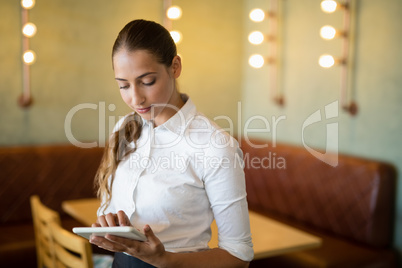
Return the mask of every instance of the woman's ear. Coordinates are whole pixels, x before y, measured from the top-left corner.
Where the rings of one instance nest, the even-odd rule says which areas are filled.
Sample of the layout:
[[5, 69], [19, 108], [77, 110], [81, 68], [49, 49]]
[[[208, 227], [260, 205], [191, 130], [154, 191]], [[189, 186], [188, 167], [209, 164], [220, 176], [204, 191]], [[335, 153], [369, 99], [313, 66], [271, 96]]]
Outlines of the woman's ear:
[[180, 56], [176, 55], [173, 59], [172, 64], [173, 77], [176, 78], [178, 78], [180, 76], [182, 68], [181, 60]]

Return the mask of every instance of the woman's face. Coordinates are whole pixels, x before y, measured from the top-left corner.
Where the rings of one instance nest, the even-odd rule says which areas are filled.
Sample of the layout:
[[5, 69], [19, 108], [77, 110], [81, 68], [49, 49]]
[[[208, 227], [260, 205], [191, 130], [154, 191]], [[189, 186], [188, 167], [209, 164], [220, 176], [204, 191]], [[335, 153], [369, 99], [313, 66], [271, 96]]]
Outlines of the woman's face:
[[180, 109], [183, 104], [179, 94], [176, 89], [174, 80], [180, 76], [181, 68], [181, 61], [179, 56], [175, 57], [171, 66], [167, 67], [163, 64], [158, 63], [155, 57], [150, 53], [144, 50], [139, 50], [131, 52], [122, 49], [113, 56], [113, 63], [116, 80], [120, 89], [121, 96], [126, 104], [143, 118], [147, 120], [153, 120], [156, 125], [163, 124]]

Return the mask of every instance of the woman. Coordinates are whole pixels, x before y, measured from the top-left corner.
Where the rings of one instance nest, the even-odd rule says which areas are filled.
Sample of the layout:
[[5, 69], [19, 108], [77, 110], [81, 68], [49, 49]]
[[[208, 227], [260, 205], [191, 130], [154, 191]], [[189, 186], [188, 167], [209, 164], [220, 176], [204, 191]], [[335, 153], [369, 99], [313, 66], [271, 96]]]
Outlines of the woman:
[[[247, 207], [242, 157], [242, 153], [236, 141], [198, 111], [187, 96], [178, 92], [175, 81], [180, 75], [182, 67], [180, 58], [177, 54], [175, 45], [168, 31], [157, 23], [143, 20], [136, 20], [127, 24], [120, 32], [113, 47], [112, 59], [115, 76], [123, 100], [134, 111], [118, 122], [107, 146], [96, 177], [98, 195], [103, 202], [98, 211], [98, 220], [92, 227], [109, 226], [133, 226], [142, 231], [148, 239], [144, 242], [108, 235], [104, 238], [92, 236], [89, 242], [116, 253], [113, 267], [247, 267], [253, 255]], [[219, 248], [209, 249], [207, 245], [211, 236], [210, 225], [215, 218], [219, 231]]]

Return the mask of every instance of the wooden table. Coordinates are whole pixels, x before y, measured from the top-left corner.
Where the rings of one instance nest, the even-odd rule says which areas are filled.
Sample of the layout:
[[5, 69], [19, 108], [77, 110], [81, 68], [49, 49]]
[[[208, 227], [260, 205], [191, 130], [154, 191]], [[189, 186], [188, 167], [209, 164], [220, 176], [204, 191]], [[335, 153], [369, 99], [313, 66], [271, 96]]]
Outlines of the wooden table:
[[[249, 213], [251, 230], [254, 249], [254, 259], [259, 259], [307, 249], [315, 248], [321, 246], [321, 239], [317, 237], [292, 227], [251, 211]], [[98, 199], [80, 199], [78, 200], [72, 200], [63, 202], [62, 205], [63, 210], [87, 226], [91, 226], [97, 219], [96, 213], [100, 203]], [[211, 225], [212, 233], [212, 238], [208, 245], [212, 248], [217, 247], [218, 241], [217, 228], [215, 222]]]

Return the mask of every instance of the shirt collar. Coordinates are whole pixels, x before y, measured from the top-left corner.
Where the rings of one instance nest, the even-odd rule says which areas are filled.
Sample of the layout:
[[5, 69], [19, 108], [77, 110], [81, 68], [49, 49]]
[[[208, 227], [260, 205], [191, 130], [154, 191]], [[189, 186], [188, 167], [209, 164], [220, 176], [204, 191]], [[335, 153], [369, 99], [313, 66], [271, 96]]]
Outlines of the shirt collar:
[[[185, 103], [179, 111], [177, 112], [163, 124], [158, 127], [159, 128], [165, 128], [170, 131], [178, 135], [182, 135], [184, 132], [189, 122], [193, 119], [196, 114], [196, 108], [195, 106], [189, 97], [185, 94], [181, 94], [180, 96]], [[150, 125], [148, 124], [152, 123], [144, 119], [141, 120], [143, 120], [143, 124], [145, 124]]]

